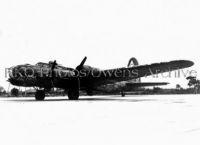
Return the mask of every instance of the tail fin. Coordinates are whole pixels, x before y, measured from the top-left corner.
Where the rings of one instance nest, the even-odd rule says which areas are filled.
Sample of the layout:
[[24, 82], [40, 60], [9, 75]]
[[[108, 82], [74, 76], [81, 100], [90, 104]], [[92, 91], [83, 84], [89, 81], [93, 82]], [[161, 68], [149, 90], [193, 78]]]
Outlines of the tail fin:
[[[131, 67], [138, 66], [139, 65], [138, 60], [134, 57], [130, 58], [130, 59], [127, 66], [128, 68]], [[134, 79], [129, 82], [140, 83], [141, 81], [141, 79], [139, 78], [135, 79]]]
[[131, 67], [138, 66], [139, 64], [136, 58], [134, 57], [130, 58], [130, 59], [127, 66], [128, 68]]

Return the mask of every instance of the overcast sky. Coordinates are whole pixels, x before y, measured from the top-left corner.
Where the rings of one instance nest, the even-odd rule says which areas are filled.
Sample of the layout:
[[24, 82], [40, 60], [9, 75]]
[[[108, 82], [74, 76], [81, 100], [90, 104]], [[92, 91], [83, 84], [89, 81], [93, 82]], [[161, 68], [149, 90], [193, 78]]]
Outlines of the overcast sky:
[[[0, 2], [0, 62], [1, 74], [0, 81], [2, 85], [6, 87], [4, 72], [4, 68], [19, 64], [28, 63], [34, 64], [40, 61], [46, 62], [56, 59], [58, 63], [71, 67], [76, 67], [85, 56], [89, 56], [86, 64], [104, 69], [126, 66], [130, 57], [136, 57], [140, 64], [147, 64], [156, 62], [167, 61], [178, 59], [187, 59], [195, 62], [195, 66], [190, 69], [198, 70], [200, 65], [198, 48], [200, 48], [200, 1], [196, 0], [114, 0], [32, 0], [8, 0]], [[183, 79], [173, 79], [173, 81], [181, 82], [184, 85]]]

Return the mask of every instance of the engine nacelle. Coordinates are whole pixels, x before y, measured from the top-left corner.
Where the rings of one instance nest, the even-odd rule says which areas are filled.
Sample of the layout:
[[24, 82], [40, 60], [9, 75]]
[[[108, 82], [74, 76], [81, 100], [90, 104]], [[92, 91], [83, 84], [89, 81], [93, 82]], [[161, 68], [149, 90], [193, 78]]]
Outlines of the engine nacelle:
[[80, 75], [85, 74], [83, 75], [88, 74], [86, 75], [90, 74], [89, 75], [95, 76], [99, 75], [100, 69], [89, 66], [88, 65], [84, 65], [80, 72]]

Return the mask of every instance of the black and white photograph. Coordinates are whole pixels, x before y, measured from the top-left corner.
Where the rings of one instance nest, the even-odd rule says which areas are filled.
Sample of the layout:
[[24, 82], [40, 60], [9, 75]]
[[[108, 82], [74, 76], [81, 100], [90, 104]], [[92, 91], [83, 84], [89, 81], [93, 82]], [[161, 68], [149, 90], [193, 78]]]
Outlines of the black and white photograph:
[[138, 145], [200, 145], [200, 58], [199, 54], [200, 44], [200, 1], [196, 0], [78, 0], [1, 0], [0, 5], [0, 126], [0, 145], [7, 145]]

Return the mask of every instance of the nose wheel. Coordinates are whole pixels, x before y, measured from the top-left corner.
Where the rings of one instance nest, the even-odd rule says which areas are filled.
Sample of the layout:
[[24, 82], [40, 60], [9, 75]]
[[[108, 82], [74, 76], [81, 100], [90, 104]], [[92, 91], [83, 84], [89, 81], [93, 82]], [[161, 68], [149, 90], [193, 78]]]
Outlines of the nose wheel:
[[36, 90], [35, 96], [35, 100], [44, 100], [45, 98], [45, 91], [43, 90]]

